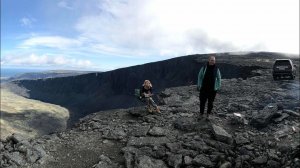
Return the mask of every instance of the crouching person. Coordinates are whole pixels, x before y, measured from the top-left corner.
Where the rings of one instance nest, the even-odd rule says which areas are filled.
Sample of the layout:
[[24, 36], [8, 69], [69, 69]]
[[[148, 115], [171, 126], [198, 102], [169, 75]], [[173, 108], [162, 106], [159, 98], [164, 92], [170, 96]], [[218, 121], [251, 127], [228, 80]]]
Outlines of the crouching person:
[[[152, 85], [150, 81], [149, 80], [145, 80], [143, 86], [142, 84], [142, 88], [140, 90], [140, 94], [143, 100], [144, 99], [146, 101], [147, 105], [147, 109], [151, 114], [153, 111], [157, 111], [155, 112], [160, 113], [159, 107], [157, 105], [152, 98], [153, 93], [152, 92]], [[153, 108], [150, 107], [152, 106]]]

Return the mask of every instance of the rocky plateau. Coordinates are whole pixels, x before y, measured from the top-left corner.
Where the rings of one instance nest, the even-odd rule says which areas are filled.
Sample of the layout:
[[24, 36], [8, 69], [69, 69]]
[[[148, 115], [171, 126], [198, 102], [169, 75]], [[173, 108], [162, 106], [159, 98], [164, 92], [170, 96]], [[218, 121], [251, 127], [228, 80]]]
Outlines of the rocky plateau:
[[300, 167], [300, 127], [299, 76], [294, 80], [287, 80], [273, 81], [271, 68], [252, 70], [255, 75], [246, 79], [240, 78], [222, 79], [222, 87], [215, 98], [213, 113], [208, 120], [204, 119], [197, 120], [199, 112], [199, 93], [193, 84], [185, 86], [167, 88], [155, 95], [155, 100], [160, 104], [161, 114], [151, 114], [146, 111], [143, 103], [136, 100], [140, 105], [135, 107], [102, 111], [90, 114], [82, 118], [71, 128], [62, 132], [58, 132], [32, 139], [26, 139], [16, 133], [0, 142], [0, 167], [8, 167], [65, 168], [69, 167], [110, 168], [194, 168], [202, 167], [207, 168], [213, 167], [224, 168], [234, 167], [239, 168], [257, 167], [266, 168], [286, 167], [295, 168]]

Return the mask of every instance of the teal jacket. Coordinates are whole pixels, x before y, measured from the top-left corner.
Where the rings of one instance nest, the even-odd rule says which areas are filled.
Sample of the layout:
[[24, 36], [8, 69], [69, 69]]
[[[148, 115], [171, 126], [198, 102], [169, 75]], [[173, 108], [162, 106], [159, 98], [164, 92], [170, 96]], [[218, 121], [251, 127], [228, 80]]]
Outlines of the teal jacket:
[[[206, 70], [207, 66], [201, 68], [199, 73], [198, 76], [197, 89], [200, 90], [202, 86], [202, 84]], [[220, 89], [221, 85], [221, 74], [218, 68], [216, 66], [217, 70], [216, 77], [215, 81], [214, 90], [217, 91]]]

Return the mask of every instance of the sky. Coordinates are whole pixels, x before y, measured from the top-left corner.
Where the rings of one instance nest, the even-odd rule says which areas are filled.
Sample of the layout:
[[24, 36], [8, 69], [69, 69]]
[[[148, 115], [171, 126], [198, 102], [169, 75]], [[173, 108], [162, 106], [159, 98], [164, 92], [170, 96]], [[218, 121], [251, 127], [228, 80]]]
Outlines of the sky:
[[192, 54], [202, 54], [218, 52], [236, 52], [261, 51], [280, 52], [299, 55], [299, 0], [294, 0], [1, 0], [1, 67], [14, 68], [35, 68], [50, 69], [95, 70], [104, 71], [162, 60]]

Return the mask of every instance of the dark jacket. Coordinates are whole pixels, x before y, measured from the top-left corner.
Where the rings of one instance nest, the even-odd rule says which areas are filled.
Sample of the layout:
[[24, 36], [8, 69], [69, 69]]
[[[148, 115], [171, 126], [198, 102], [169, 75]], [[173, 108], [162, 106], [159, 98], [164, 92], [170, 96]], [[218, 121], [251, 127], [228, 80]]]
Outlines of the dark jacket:
[[142, 88], [140, 90], [140, 96], [144, 98], [146, 96], [143, 94], [152, 94], [152, 87], [151, 87], [148, 89], [144, 88], [144, 86], [142, 86]]
[[[213, 78], [213, 83], [212, 83], [214, 91], [216, 91], [220, 89], [221, 85], [221, 74], [219, 68], [215, 66], [213, 70], [213, 74], [212, 72]], [[197, 89], [200, 90], [203, 86], [204, 79], [208, 65], [207, 63], [207, 65], [201, 68], [198, 75]]]

